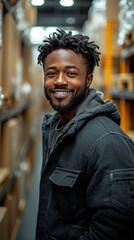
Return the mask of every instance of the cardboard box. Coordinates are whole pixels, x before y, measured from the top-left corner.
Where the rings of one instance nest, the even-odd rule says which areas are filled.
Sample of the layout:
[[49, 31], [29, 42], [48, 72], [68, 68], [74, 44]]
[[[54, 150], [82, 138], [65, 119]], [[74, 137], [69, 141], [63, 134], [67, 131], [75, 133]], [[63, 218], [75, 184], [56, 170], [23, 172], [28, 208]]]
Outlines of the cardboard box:
[[134, 74], [132, 73], [126, 73], [122, 74], [119, 74], [118, 88], [121, 90], [123, 90], [134, 91]]
[[2, 51], [3, 37], [2, 31], [3, 27], [3, 5], [0, 1], [0, 88], [2, 85]]
[[134, 141], [134, 130], [129, 130], [127, 133], [130, 138]]
[[10, 171], [12, 175], [13, 171], [19, 167], [19, 157], [21, 145], [21, 140], [20, 142], [21, 136], [20, 137], [21, 129], [21, 121], [18, 120], [20, 119], [14, 118], [10, 120], [7, 120], [9, 121], [3, 123], [2, 130], [2, 157], [0, 161], [0, 166], [8, 168]]
[[11, 237], [13, 233], [15, 231], [16, 225], [15, 227], [16, 223], [16, 220], [20, 210], [19, 211], [20, 194], [20, 176], [19, 172], [17, 173], [16, 173], [14, 181], [12, 184], [12, 185], [11, 189], [8, 189], [8, 193], [4, 201], [3, 205], [7, 207], [8, 211], [8, 230], [9, 234], [8, 235], [8, 239], [11, 240]]
[[26, 201], [24, 199], [20, 199], [19, 204], [18, 218], [18, 219], [22, 219], [22, 217], [23, 217], [26, 204]]
[[8, 217], [7, 208], [5, 207], [0, 207], [0, 239], [3, 240], [8, 240]]
[[33, 6], [30, 2], [27, 2], [25, 6], [25, 18], [26, 22], [28, 22], [29, 27], [32, 27], [36, 25], [37, 19], [37, 8]]
[[1, 144], [2, 140], [2, 137], [1, 134], [2, 136], [1, 131], [2, 131], [1, 127], [2, 125], [0, 121], [0, 159], [2, 159], [2, 150], [1, 152], [2, 148]]
[[118, 89], [118, 87], [119, 83], [118, 85], [119, 78], [119, 74], [112, 74], [111, 77], [111, 87], [110, 85], [111, 89]]
[[29, 46], [23, 46], [22, 55], [23, 53], [23, 79], [27, 82], [29, 82], [32, 86], [32, 76], [33, 78], [32, 69], [32, 48]]
[[4, 206], [6, 206], [8, 210], [8, 240], [10, 240], [12, 235], [13, 229], [15, 224], [16, 216], [16, 200], [15, 196], [14, 196], [10, 194], [8, 194], [4, 203]]
[[18, 233], [21, 222], [21, 219], [17, 218], [15, 222], [15, 225], [13, 230], [11, 239], [9, 240], [15, 240], [17, 236], [17, 232]]
[[18, 214], [19, 208], [20, 194], [21, 188], [20, 190], [21, 186], [20, 182], [21, 180], [21, 171], [17, 171], [15, 175], [15, 179], [12, 189], [10, 191], [10, 195], [11, 193], [14, 197], [15, 195], [16, 203], [16, 207], [15, 205], [16, 209], [16, 216]]
[[31, 105], [27, 110], [26, 108], [26, 112], [25, 110], [23, 117], [24, 115], [23, 131], [24, 129], [23, 140], [23, 144], [25, 144], [30, 137], [30, 129], [33, 127], [34, 123], [33, 111], [33, 107]]
[[15, 69], [15, 55], [14, 57], [15, 48], [16, 28], [16, 24], [15, 19], [14, 19], [12, 14], [7, 13], [4, 15], [3, 22], [3, 67], [2, 82], [3, 92], [5, 96], [9, 96], [9, 95], [13, 94], [13, 80]]
[[3, 39], [2, 31], [3, 29], [3, 5], [1, 1], [0, 2], [0, 47], [2, 47]]
[[9, 178], [9, 170], [6, 168], [0, 168], [0, 193], [2, 191], [8, 182]]
[[118, 74], [112, 74], [111, 79], [111, 88], [116, 89], [122, 90], [126, 90], [132, 92], [130, 91], [134, 91], [134, 74], [132, 73], [122, 73]]
[[[2, 47], [0, 47], [0, 87], [2, 87]], [[2, 90], [1, 88], [1, 92], [2, 94]], [[1, 105], [1, 104], [0, 103], [0, 105]]]
[[31, 181], [31, 163], [29, 158], [26, 158], [25, 161], [23, 161], [20, 165], [21, 176], [20, 183], [20, 199], [21, 199], [25, 200], [28, 192]]

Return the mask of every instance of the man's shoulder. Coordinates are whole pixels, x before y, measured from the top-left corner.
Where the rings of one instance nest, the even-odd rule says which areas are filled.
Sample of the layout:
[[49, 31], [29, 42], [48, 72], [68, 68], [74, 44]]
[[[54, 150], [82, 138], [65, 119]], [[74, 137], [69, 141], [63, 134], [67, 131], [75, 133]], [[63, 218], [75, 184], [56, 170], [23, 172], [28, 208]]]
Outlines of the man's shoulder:
[[87, 140], [88, 139], [91, 137], [92, 140], [91, 141], [93, 142], [99, 139], [105, 139], [106, 142], [112, 141], [112, 138], [114, 142], [118, 141], [127, 142], [129, 143], [130, 141], [132, 144], [132, 140], [129, 137], [121, 128], [117, 123], [107, 116], [105, 116], [101, 115], [103, 116], [98, 116], [91, 120], [92, 121], [87, 122], [87, 124], [85, 128], [84, 134]]
[[101, 139], [105, 137], [106, 136], [110, 136], [110, 134], [119, 134], [123, 136], [121, 137], [125, 137], [127, 136], [116, 122], [115, 122], [107, 116], [100, 115], [93, 118], [88, 121], [86, 121], [86, 124], [84, 124], [79, 133], [81, 135], [81, 139], [83, 135], [83, 138], [87, 141], [93, 142], [97, 140], [95, 139]]

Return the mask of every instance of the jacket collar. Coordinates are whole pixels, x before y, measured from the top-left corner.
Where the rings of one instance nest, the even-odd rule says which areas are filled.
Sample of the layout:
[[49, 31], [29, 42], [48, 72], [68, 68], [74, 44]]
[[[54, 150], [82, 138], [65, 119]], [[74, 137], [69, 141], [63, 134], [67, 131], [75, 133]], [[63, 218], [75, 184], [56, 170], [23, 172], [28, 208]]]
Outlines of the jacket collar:
[[[113, 103], [112, 101], [105, 101], [101, 92], [96, 91], [96, 90], [91, 88], [89, 91], [88, 97], [86, 99], [79, 107], [76, 113], [76, 116], [69, 121], [65, 126], [61, 132], [60, 136], [66, 135], [70, 134], [68, 135], [74, 134], [76, 130], [84, 124], [84, 122], [98, 115], [106, 115], [109, 117], [118, 124], [120, 124], [120, 116], [116, 107]], [[59, 115], [56, 111], [54, 114], [49, 114], [45, 115], [43, 122], [43, 126], [42, 124], [43, 129], [54, 129], [56, 125], [60, 118], [59, 119]]]

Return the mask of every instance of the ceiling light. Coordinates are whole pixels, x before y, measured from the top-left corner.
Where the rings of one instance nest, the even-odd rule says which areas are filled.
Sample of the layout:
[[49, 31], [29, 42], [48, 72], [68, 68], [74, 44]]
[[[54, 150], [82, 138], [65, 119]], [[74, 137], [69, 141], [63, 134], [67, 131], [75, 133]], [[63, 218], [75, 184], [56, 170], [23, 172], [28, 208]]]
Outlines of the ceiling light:
[[42, 6], [45, 2], [45, 0], [32, 0], [31, 3], [33, 6]]
[[47, 39], [51, 33], [56, 32], [57, 27], [46, 27], [45, 32]]
[[45, 38], [45, 29], [42, 27], [32, 27], [31, 30], [30, 35], [31, 43], [34, 44], [42, 44], [42, 43]]
[[60, 5], [66, 7], [70, 7], [74, 5], [74, 0], [60, 0]]

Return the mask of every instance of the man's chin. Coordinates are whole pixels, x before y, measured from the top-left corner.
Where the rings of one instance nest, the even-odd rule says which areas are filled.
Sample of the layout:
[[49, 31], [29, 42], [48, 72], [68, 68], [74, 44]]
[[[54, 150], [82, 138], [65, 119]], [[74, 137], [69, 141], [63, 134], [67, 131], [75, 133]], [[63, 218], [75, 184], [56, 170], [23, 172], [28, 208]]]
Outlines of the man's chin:
[[86, 87], [82, 89], [84, 90], [78, 95], [70, 99], [70, 102], [68, 99], [68, 103], [64, 104], [63, 105], [63, 101], [60, 101], [56, 103], [58, 104], [54, 104], [55, 100], [54, 102], [50, 95], [48, 95], [45, 91], [45, 95], [47, 99], [48, 99], [50, 104], [54, 110], [60, 113], [64, 113], [73, 109], [77, 106], [84, 100], [86, 92]]
[[74, 101], [69, 101], [71, 102], [67, 104], [63, 104], [60, 98], [59, 103], [55, 104], [54, 103], [52, 99], [53, 98], [51, 98], [47, 96], [47, 98], [52, 108], [56, 111], [60, 113], [62, 113], [66, 112], [72, 108], [73, 103], [72, 102]]
[[54, 110], [60, 113], [63, 113], [71, 109], [68, 108], [68, 106], [61, 106], [57, 105], [59, 106], [55, 105], [54, 105], [50, 103], [50, 104]]

